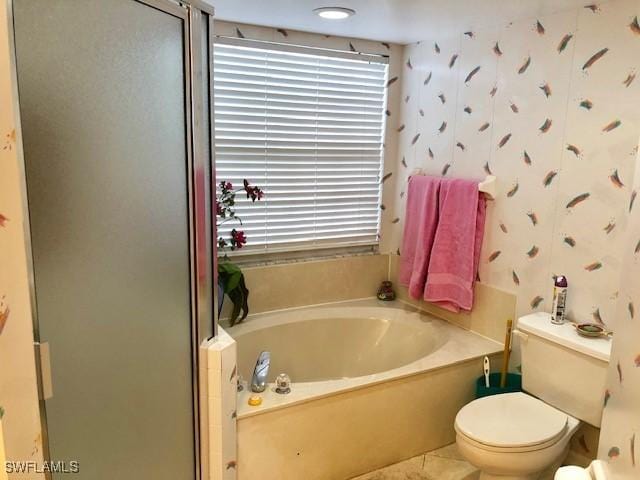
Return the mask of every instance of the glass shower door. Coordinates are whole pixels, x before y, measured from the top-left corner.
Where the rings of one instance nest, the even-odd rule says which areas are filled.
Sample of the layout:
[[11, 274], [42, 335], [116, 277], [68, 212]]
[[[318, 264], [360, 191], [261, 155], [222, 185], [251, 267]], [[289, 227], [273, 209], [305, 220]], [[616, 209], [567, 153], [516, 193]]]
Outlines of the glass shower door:
[[193, 382], [193, 300], [189, 192], [189, 81], [186, 67], [186, 10], [166, 0], [13, 0], [20, 106], [25, 158], [39, 338], [50, 345], [53, 396], [45, 401], [50, 456], [53, 461], [79, 461], [80, 474], [53, 477], [98, 480], [172, 480], [196, 478], [196, 460]]

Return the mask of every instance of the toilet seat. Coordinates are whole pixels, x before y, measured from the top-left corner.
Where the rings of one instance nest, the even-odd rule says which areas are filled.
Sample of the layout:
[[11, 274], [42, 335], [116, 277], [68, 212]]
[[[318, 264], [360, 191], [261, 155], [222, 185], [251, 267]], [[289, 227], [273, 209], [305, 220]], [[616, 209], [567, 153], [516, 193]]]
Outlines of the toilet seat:
[[473, 401], [461, 409], [456, 417], [455, 428], [457, 433], [479, 448], [494, 451], [527, 452], [546, 448], [556, 443], [564, 434], [567, 428], [568, 415], [527, 394], [518, 392], [504, 394], [481, 398]]

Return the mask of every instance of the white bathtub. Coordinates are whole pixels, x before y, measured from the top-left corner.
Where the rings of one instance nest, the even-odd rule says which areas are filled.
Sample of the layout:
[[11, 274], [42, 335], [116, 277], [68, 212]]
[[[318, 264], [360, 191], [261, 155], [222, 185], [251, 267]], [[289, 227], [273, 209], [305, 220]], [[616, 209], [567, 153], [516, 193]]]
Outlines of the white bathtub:
[[251, 393], [248, 388], [238, 394], [238, 475], [240, 480], [301, 480], [342, 480], [450, 443], [454, 441], [453, 420], [458, 409], [473, 398], [474, 379], [482, 374], [482, 356], [497, 354], [502, 348], [498, 343], [443, 321], [401, 302], [381, 302], [374, 298], [249, 316], [244, 323], [227, 330], [237, 342], [238, 370], [245, 382], [250, 382], [255, 361], [262, 350], [271, 351], [270, 383], [278, 373], [286, 372], [292, 378], [292, 392], [286, 395], [277, 394], [272, 382], [262, 395], [264, 403], [256, 408], [246, 403]]

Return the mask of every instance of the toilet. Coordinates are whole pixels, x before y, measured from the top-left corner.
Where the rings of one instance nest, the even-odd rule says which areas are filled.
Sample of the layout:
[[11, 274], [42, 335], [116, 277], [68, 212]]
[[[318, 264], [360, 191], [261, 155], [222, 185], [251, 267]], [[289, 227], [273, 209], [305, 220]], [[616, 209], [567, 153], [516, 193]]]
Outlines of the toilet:
[[600, 428], [611, 343], [608, 338], [586, 338], [579, 336], [572, 324], [556, 325], [551, 323], [550, 314], [536, 313], [519, 319], [514, 333], [520, 340], [522, 359], [522, 382], [524, 392], [508, 393], [481, 398], [473, 401], [459, 411], [455, 419], [456, 442], [461, 454], [481, 471], [480, 480], [552, 480], [557, 469], [563, 464], [569, 449], [569, 441], [583, 421]]

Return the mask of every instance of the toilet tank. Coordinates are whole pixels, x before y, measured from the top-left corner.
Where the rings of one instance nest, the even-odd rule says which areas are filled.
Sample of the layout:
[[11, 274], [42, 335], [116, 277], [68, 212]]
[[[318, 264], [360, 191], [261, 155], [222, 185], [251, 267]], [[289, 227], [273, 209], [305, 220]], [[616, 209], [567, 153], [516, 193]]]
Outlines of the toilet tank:
[[579, 335], [571, 323], [556, 325], [551, 323], [551, 315], [547, 313], [536, 313], [519, 318], [515, 332], [520, 339], [522, 362], [522, 381], [524, 390], [568, 414], [599, 428], [604, 404], [605, 384], [611, 348], [611, 338], [586, 338]]

